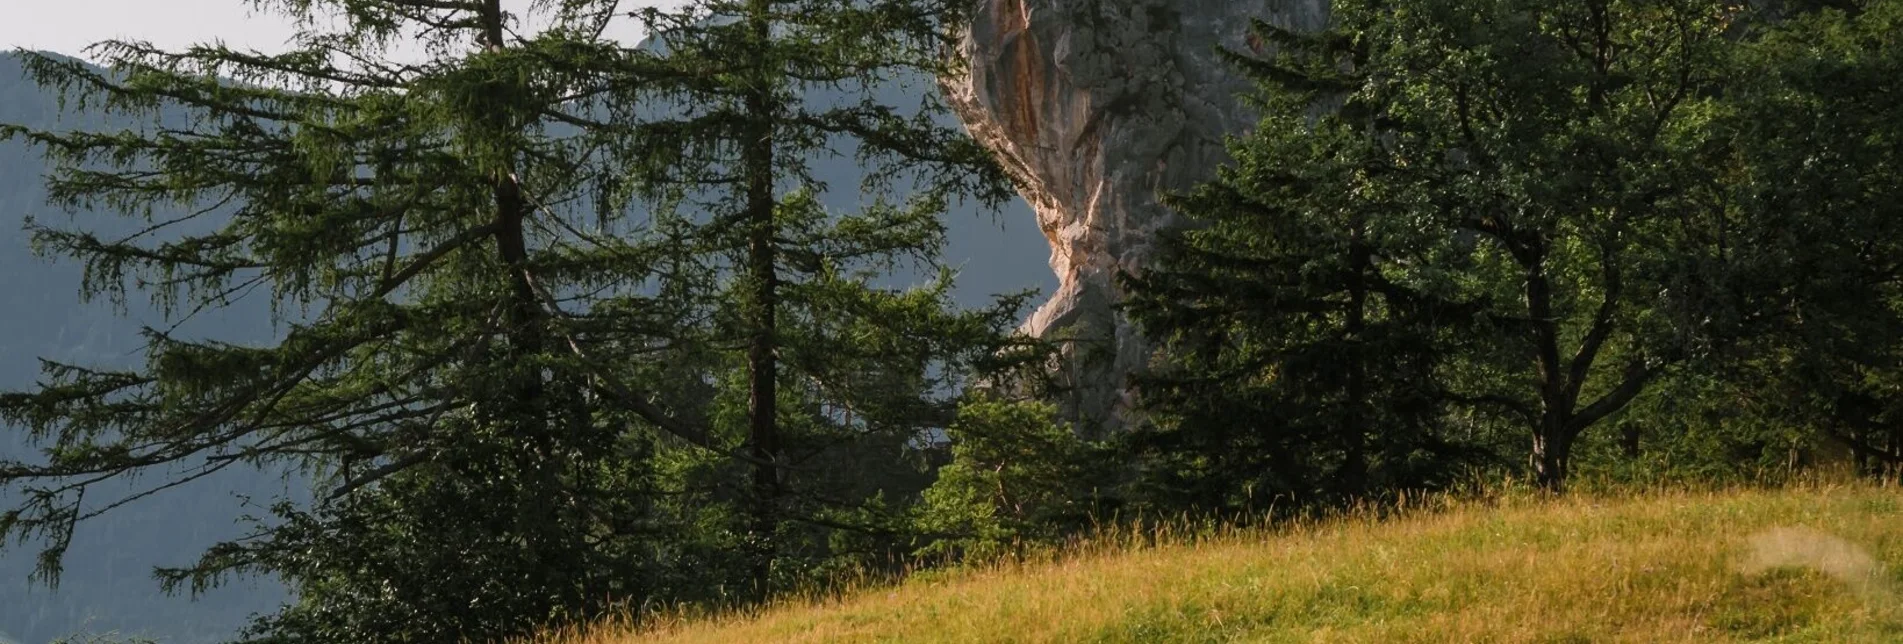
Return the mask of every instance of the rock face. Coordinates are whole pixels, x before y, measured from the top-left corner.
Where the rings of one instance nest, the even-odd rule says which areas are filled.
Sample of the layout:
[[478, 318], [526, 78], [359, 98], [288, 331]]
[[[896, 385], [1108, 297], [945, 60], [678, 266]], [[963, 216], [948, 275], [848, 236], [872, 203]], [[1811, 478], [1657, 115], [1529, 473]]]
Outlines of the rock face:
[[1256, 120], [1238, 97], [1249, 84], [1217, 55], [1217, 48], [1249, 49], [1248, 25], [1252, 17], [1293, 29], [1318, 29], [1327, 21], [1327, 0], [972, 0], [981, 3], [962, 43], [970, 73], [943, 81], [948, 100], [973, 136], [995, 151], [1017, 178], [1051, 247], [1050, 265], [1060, 279], [1057, 291], [1024, 325], [1029, 334], [1065, 341], [1065, 360], [1059, 371], [1080, 433], [1093, 436], [1108, 435], [1128, 423], [1132, 400], [1126, 378], [1146, 366], [1152, 348], [1115, 308], [1123, 297], [1115, 281], [1118, 271], [1140, 272], [1152, 258], [1158, 233], [1180, 224], [1180, 218], [1156, 202], [1158, 193], [1187, 189], [1212, 177], [1215, 168], [1225, 161], [1224, 137], [1252, 126]]

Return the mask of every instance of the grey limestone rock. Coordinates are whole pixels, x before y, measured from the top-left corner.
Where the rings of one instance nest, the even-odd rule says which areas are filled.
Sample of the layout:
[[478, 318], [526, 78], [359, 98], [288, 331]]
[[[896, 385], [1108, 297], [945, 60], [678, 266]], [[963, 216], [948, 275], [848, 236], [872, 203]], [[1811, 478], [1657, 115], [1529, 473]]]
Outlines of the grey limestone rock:
[[1180, 218], [1158, 203], [1158, 193], [1187, 189], [1209, 178], [1226, 157], [1224, 139], [1253, 125], [1256, 119], [1238, 97], [1248, 83], [1218, 56], [1217, 49], [1249, 50], [1248, 24], [1253, 17], [1295, 29], [1319, 29], [1327, 20], [1327, 0], [973, 0], [980, 3], [962, 43], [968, 73], [941, 81], [953, 109], [975, 137], [995, 151], [1016, 177], [1051, 248], [1050, 264], [1060, 280], [1058, 290], [1023, 326], [1027, 333], [1064, 341], [1065, 355], [1059, 374], [1081, 433], [1102, 437], [1130, 422], [1131, 393], [1126, 378], [1148, 364], [1152, 348], [1115, 309], [1122, 298], [1115, 276], [1120, 271], [1140, 272], [1153, 256], [1158, 232], [1180, 225]]

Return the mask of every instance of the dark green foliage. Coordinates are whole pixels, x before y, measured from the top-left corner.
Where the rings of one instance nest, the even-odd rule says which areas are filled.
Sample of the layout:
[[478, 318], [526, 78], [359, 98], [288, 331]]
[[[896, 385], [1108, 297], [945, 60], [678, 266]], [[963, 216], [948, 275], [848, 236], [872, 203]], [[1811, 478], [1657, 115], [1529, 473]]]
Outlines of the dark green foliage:
[[276, 509], [281, 520], [268, 547], [217, 549], [208, 554], [207, 565], [228, 558], [297, 581], [299, 604], [252, 625], [256, 640], [277, 642], [444, 641], [533, 631], [545, 625], [589, 618], [616, 603], [668, 596], [691, 586], [666, 574], [672, 564], [659, 544], [671, 535], [654, 521], [652, 478], [639, 445], [617, 444], [617, 432], [596, 430], [595, 439], [559, 456], [525, 449], [497, 436], [473, 436], [446, 447], [434, 456], [442, 473], [391, 476], [374, 488], [310, 510], [284, 505]]
[[[966, 378], [1017, 342], [1007, 336], [1021, 297], [968, 313], [950, 308], [949, 273], [913, 290], [876, 286], [907, 259], [932, 268], [945, 236], [939, 216], [959, 193], [1003, 194], [995, 167], [933, 111], [877, 105], [868, 89], [897, 72], [938, 72], [951, 12], [926, 3], [756, 2], [639, 13], [661, 44], [638, 50], [600, 37], [614, 2], [565, 2], [551, 8], [552, 28], [521, 37], [494, 0], [266, 3], [294, 18], [343, 9], [340, 31], [310, 30], [288, 54], [265, 55], [210, 46], [163, 53], [133, 42], [101, 45], [110, 74], [63, 58], [27, 56], [36, 81], [67, 92], [71, 108], [146, 119], [132, 130], [70, 132], [5, 125], [0, 134], [37, 146], [56, 167], [47, 184], [55, 206], [148, 219], [152, 228], [132, 237], [104, 236], [84, 226], [33, 229], [43, 251], [87, 263], [86, 292], [117, 298], [144, 294], [174, 317], [252, 296], [282, 313], [280, 339], [239, 345], [151, 331], [142, 367], [50, 364], [38, 390], [0, 396], [0, 416], [50, 448], [43, 462], [0, 462], [0, 480], [27, 496], [0, 524], [0, 535], [45, 544], [42, 575], [53, 580], [78, 523], [122, 501], [86, 497], [102, 480], [146, 474], [147, 489], [163, 489], [232, 467], [296, 468], [316, 475], [316, 504], [279, 503], [251, 537], [214, 546], [194, 567], [159, 571], [168, 585], [198, 591], [239, 572], [282, 576], [301, 592], [298, 602], [254, 624], [257, 641], [487, 641], [658, 600], [734, 601], [893, 561], [910, 547], [908, 509], [928, 480], [918, 441], [949, 422]], [[805, 157], [856, 140], [860, 161], [879, 165], [858, 214], [822, 209]], [[397, 44], [426, 45], [430, 58], [416, 66], [374, 63]], [[845, 92], [840, 105], [802, 105], [812, 89]], [[895, 185], [926, 186], [904, 205], [883, 197]], [[160, 108], [185, 114], [177, 123], [151, 120]]]
[[1745, 336], [1729, 351], [1726, 367], [1737, 387], [1725, 393], [1730, 405], [1763, 415], [1778, 425], [1802, 429], [1815, 441], [1843, 445], [1869, 470], [1894, 470], [1903, 463], [1903, 400], [1896, 396], [1903, 356], [1903, 264], [1903, 154], [1903, 105], [1896, 98], [1896, 80], [1903, 71], [1903, 2], [1853, 2], [1757, 28], [1736, 54], [1740, 67], [1755, 71], [1727, 87], [1727, 113], [1719, 125], [1730, 141], [1737, 174], [1728, 182], [1739, 216], [1726, 241], [1735, 262], [1751, 269], [1737, 279], [1770, 296], [1747, 303]]
[[[69, 108], [147, 120], [127, 130], [66, 132], [7, 127], [3, 133], [37, 146], [54, 165], [47, 196], [66, 210], [118, 212], [151, 223], [140, 235], [107, 237], [87, 228], [35, 227], [35, 242], [46, 252], [85, 261], [87, 292], [120, 299], [136, 289], [175, 318], [253, 295], [281, 311], [284, 331], [276, 343], [235, 344], [150, 331], [144, 366], [122, 370], [50, 363], [42, 388], [0, 398], [0, 413], [51, 447], [44, 462], [7, 462], [0, 476], [27, 496], [0, 527], [11, 537], [45, 542], [42, 574], [57, 577], [63, 549], [80, 520], [115, 507], [120, 499], [87, 499], [100, 481], [146, 474], [146, 489], [163, 489], [234, 467], [298, 468], [318, 473], [320, 503], [313, 509], [284, 504], [249, 538], [213, 547], [196, 566], [159, 572], [166, 582], [201, 590], [237, 571], [281, 575], [303, 591], [303, 600], [258, 624], [258, 638], [326, 641], [491, 639], [555, 618], [581, 619], [649, 593], [627, 570], [651, 564], [650, 553], [631, 547], [649, 486], [643, 463], [615, 450], [629, 420], [585, 404], [589, 384], [612, 366], [565, 345], [589, 319], [554, 321], [544, 303], [645, 280], [647, 256], [628, 244], [589, 245], [580, 221], [629, 231], [626, 221], [594, 222], [596, 211], [619, 211], [624, 201], [587, 180], [617, 171], [599, 142], [553, 132], [551, 109], [581, 108], [612, 70], [635, 70], [639, 55], [575, 40], [591, 14], [565, 15], [577, 26], [522, 40], [503, 37], [504, 15], [495, 2], [452, 2], [424, 10], [401, 2], [353, 3], [344, 32], [308, 32], [288, 54], [264, 55], [212, 46], [172, 54], [134, 43], [106, 43], [94, 52], [114, 64], [109, 74], [68, 59], [27, 56], [35, 80], [66, 92]], [[653, 304], [589, 330], [596, 342], [642, 343], [671, 310], [656, 296]], [[430, 64], [403, 67], [364, 63], [410, 35], [439, 46]], [[342, 6], [292, 2], [274, 6], [294, 17]], [[160, 108], [184, 115], [177, 122], [153, 122]]]
[[1009, 553], [1013, 547], [1048, 542], [1082, 530], [1115, 509], [1104, 496], [1113, 489], [1116, 454], [1102, 445], [1081, 439], [1070, 426], [1057, 422], [1057, 412], [1050, 404], [1001, 398], [976, 400], [963, 407], [947, 433], [953, 460], [938, 470], [937, 480], [926, 493], [920, 521], [921, 532], [933, 539], [922, 551], [926, 556], [983, 559]]
[[1726, 32], [1745, 9], [1728, 2], [1592, 2], [1568, 5], [1497, 2], [1423, 10], [1422, 22], [1400, 25], [1417, 36], [1397, 47], [1397, 139], [1404, 141], [1389, 164], [1416, 168], [1435, 187], [1426, 194], [1449, 233], [1476, 236], [1467, 288], [1488, 305], [1489, 347], [1443, 378], [1457, 397], [1496, 403], [1482, 408], [1530, 433], [1535, 476], [1548, 489], [1564, 485], [1573, 444], [1590, 429], [1615, 415], [1673, 368], [1707, 358], [1713, 340], [1735, 332], [1719, 314], [1728, 298], [1759, 295], [1730, 289], [1733, 267], [1713, 238], [1730, 215], [1712, 159], [1716, 87], [1729, 72], [1722, 54]]
[[[1897, 463], [1893, 374], [1897, 351], [1897, 180], [1897, 2], [1753, 6], [1715, 0], [1552, 3], [1417, 1], [1338, 6], [1332, 30], [1311, 36], [1258, 25], [1262, 53], [1231, 56], [1259, 81], [1263, 122], [1233, 146], [1236, 161], [1208, 186], [1173, 201], [1203, 225], [1172, 242], [1162, 268], [1131, 279], [1133, 316], [1168, 344], [1168, 363], [1142, 390], [1159, 426], [1132, 437], [1150, 457], [1171, 464], [1147, 472], [1182, 503], [1235, 506], [1243, 490], [1263, 489], [1320, 497], [1358, 488], [1354, 455], [1374, 438], [1400, 445], [1452, 431], [1500, 454], [1512, 433], [1532, 437], [1531, 464], [1540, 484], [1558, 490], [1567, 478], [1575, 444], [1597, 431], [1591, 462], [1621, 476], [1753, 477], [1812, 464], [1840, 443], [1869, 468]], [[1426, 448], [1422, 462], [1447, 464], [1459, 450]]]
[[[1217, 184], [1181, 202], [1186, 211], [1213, 224], [1191, 234], [1160, 276], [1137, 278], [1137, 316], [1167, 340], [1204, 348], [1203, 360], [1183, 367], [1204, 386], [1187, 397], [1166, 387], [1145, 394], [1153, 406], [1204, 427], [1231, 425], [1250, 438], [1326, 436], [1342, 464], [1292, 462], [1317, 452], [1270, 443], [1250, 451], [1189, 444], [1164, 449], [1193, 460], [1173, 469], [1186, 472], [1238, 452], [1283, 460], [1214, 466], [1291, 474], [1272, 489], [1325, 480], [1357, 490], [1357, 450], [1374, 450], [1397, 475], [1461, 452], [1438, 440], [1454, 420], [1485, 437], [1514, 426], [1531, 439], [1534, 472], [1546, 488], [1563, 486], [1575, 441], [1681, 364], [1704, 357], [1729, 320], [1712, 319], [1727, 295], [1729, 263], [1711, 237], [1729, 214], [1712, 162], [1716, 82], [1726, 73], [1723, 36], [1742, 9], [1725, 2], [1420, 2], [1341, 6], [1331, 32], [1307, 37], [1260, 26], [1272, 48], [1262, 59], [1240, 61], [1263, 84], [1265, 119]], [[1438, 480], [1416, 476], [1383, 481], [1389, 485]], [[1326, 395], [1354, 403], [1330, 408]]]
[[[929, 77], [952, 70], [944, 52], [962, 6], [954, 2], [755, 1], [710, 3], [694, 11], [657, 18], [655, 37], [668, 70], [634, 92], [645, 104], [673, 106], [653, 118], [603, 119], [578, 115], [573, 122], [587, 129], [631, 134], [626, 154], [648, 160], [629, 176], [628, 189], [652, 199], [657, 230], [665, 231], [667, 264], [684, 268], [664, 284], [681, 292], [690, 312], [671, 331], [673, 345], [694, 348], [677, 359], [708, 375], [706, 441], [730, 453], [665, 449], [660, 456], [684, 486], [670, 505], [706, 533], [704, 545], [744, 556], [744, 572], [715, 584], [759, 596], [841, 574], [897, 569], [909, 547], [908, 514], [930, 477], [919, 443], [948, 424], [969, 379], [1020, 341], [1009, 336], [1024, 296], [1006, 298], [989, 308], [960, 312], [951, 307], [949, 271], [907, 290], [877, 285], [900, 266], [935, 266], [945, 240], [944, 214], [952, 200], [974, 195], [993, 204], [1006, 195], [1002, 176], [982, 148], [940, 118], [944, 108], [932, 99], [913, 106], [880, 104], [871, 88], [898, 73]], [[858, 210], [823, 208], [810, 159], [825, 155], [846, 155], [869, 170]], [[901, 185], [912, 190], [903, 200], [892, 197]]]
[[1725, 205], [1724, 217], [1703, 238], [1724, 268], [1725, 295], [1704, 309], [1715, 331], [1706, 359], [1638, 401], [1619, 425], [1638, 439], [1639, 450], [1597, 448], [1593, 466], [1623, 478], [1763, 479], [1821, 466], [1855, 465], [1868, 473], [1894, 472], [1899, 461], [1897, 421], [1898, 293], [1899, 194], [1897, 181], [1903, 109], [1894, 99], [1894, 79], [1903, 69], [1903, 51], [1895, 40], [1903, 3], [1785, 3], [1734, 26], [1725, 56], [1735, 73], [1726, 79], [1707, 126], [1711, 150], [1704, 157], [1720, 187], [1712, 197]]
[[[1447, 408], [1433, 375], [1471, 332], [1478, 306], [1456, 299], [1457, 253], [1419, 211], [1417, 180], [1381, 166], [1380, 93], [1339, 94], [1369, 80], [1340, 70], [1342, 60], [1359, 60], [1355, 42], [1332, 35], [1309, 37], [1258, 24], [1258, 34], [1283, 52], [1274, 64], [1242, 59], [1262, 89], [1252, 97], [1265, 114], [1254, 135], [1232, 142], [1233, 160], [1212, 183], [1169, 202], [1202, 225], [1167, 241], [1162, 265], [1126, 280], [1131, 318], [1162, 341], [1167, 363], [1138, 384], [1153, 424], [1127, 438], [1143, 474], [1136, 497], [1163, 510], [1182, 507], [1234, 511], [1342, 500], [1394, 489], [1438, 486], [1464, 463], [1467, 449], [1448, 440]], [[1333, 111], [1316, 119], [1316, 101], [1326, 101]]]

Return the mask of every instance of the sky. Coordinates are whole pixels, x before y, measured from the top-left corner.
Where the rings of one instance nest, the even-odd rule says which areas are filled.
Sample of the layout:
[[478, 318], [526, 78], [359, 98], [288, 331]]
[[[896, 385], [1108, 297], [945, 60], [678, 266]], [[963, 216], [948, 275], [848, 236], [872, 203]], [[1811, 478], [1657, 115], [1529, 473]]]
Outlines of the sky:
[[[107, 39], [144, 40], [169, 50], [197, 43], [221, 39], [229, 46], [279, 52], [295, 31], [291, 21], [279, 16], [257, 11], [250, 0], [0, 0], [6, 15], [0, 19], [0, 49], [25, 48], [79, 56], [88, 44]], [[505, 8], [526, 16], [531, 0], [503, 0]], [[638, 27], [626, 24], [616, 35], [632, 42], [640, 38]], [[682, 0], [663, 0], [659, 2], [631, 0], [623, 4], [630, 8], [654, 4], [679, 5]]]

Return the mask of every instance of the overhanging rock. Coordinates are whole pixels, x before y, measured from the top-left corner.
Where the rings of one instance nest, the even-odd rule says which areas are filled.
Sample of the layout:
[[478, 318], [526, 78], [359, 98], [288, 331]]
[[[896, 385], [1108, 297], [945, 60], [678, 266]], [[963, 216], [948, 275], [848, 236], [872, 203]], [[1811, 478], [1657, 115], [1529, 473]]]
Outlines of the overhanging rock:
[[1327, 22], [1326, 0], [975, 0], [981, 3], [963, 42], [969, 74], [942, 82], [950, 104], [972, 134], [995, 152], [1016, 176], [1051, 247], [1050, 263], [1060, 287], [1026, 322], [1025, 332], [1065, 341], [1065, 362], [1058, 377], [1067, 389], [1067, 409], [1085, 435], [1104, 436], [1131, 421], [1128, 377], [1149, 362], [1151, 347], [1116, 309], [1123, 298], [1114, 278], [1119, 271], [1140, 272], [1151, 260], [1157, 234], [1179, 224], [1179, 218], [1156, 202], [1159, 192], [1185, 190], [1208, 179], [1225, 159], [1224, 138], [1252, 126], [1256, 120], [1239, 98], [1249, 84], [1217, 55], [1217, 48], [1248, 49], [1248, 25], [1252, 17], [1295, 29], [1318, 29]]

